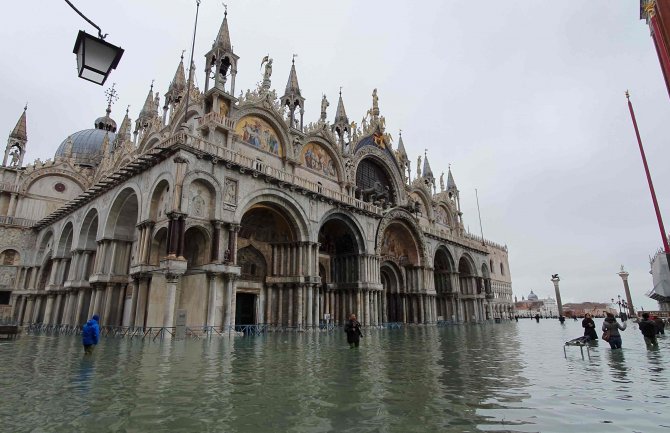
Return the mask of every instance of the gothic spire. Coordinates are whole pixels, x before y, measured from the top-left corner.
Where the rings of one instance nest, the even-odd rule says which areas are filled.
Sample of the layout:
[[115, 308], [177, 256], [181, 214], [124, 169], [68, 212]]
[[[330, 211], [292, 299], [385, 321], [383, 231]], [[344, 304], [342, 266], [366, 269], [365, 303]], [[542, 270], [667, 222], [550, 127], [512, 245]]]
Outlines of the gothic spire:
[[338, 103], [335, 117], [335, 121], [336, 125], [338, 123], [349, 124], [349, 120], [346, 114], [342, 97], [341, 88], [340, 90]]
[[402, 131], [400, 131], [399, 136], [398, 146], [397, 153], [400, 159], [403, 160], [407, 160], [407, 154], [404, 145], [402, 137]]
[[155, 112], [155, 108], [153, 107], [154, 103], [153, 84], [153, 80], [149, 91], [145, 100], [145, 102], [141, 111], [139, 117], [149, 117]]
[[[295, 67], [295, 59], [296, 55], [293, 55], [292, 65], [286, 87], [285, 94], [280, 99], [282, 106], [288, 106], [290, 119], [289, 117], [290, 122], [289, 126], [300, 130], [304, 129], [303, 128], [304, 104], [305, 98], [302, 97], [298, 83], [296, 70]], [[295, 111], [300, 107], [300, 119], [299, 124], [295, 117]], [[269, 79], [266, 71], [266, 79], [269, 84]], [[272, 58], [267, 61], [271, 62]]]
[[10, 134], [10, 137], [15, 139], [27, 141], [27, 124], [26, 120], [27, 104], [26, 105], [23, 112], [17, 122], [14, 128]]
[[457, 186], [456, 186], [451, 170], [449, 165], [448, 173], [447, 186], [447, 190], [457, 190]]
[[183, 53], [182, 53], [180, 62], [178, 66], [173, 79], [166, 94], [166, 103], [168, 103], [168, 99], [174, 100], [182, 93], [183, 93], [186, 88], [187, 83], [186, 83], [184, 67], [183, 58]]
[[130, 140], [131, 136], [131, 122], [129, 116], [129, 107], [128, 107], [125, 115], [119, 128], [118, 133], [115, 139], [116, 142], [120, 144], [127, 140]]
[[295, 58], [293, 58], [285, 92], [285, 95], [294, 95], [301, 96], [300, 90], [298, 82], [297, 75], [295, 67]]
[[424, 162], [423, 167], [422, 176], [428, 178], [434, 178], [429, 162], [427, 156], [427, 152], [425, 152], [424, 158]]
[[227, 18], [227, 7], [224, 13], [224, 18], [220, 28], [216, 39], [213, 44], [212, 48], [218, 47], [228, 52], [232, 52], [232, 45], [230, 39], [228, 23]]

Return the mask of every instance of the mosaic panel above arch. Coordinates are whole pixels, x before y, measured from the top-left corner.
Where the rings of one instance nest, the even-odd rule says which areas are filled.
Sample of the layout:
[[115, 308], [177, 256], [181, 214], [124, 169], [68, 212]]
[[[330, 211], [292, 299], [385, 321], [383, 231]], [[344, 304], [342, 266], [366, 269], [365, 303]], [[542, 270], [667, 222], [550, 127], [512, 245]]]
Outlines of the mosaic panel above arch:
[[241, 141], [263, 151], [274, 154], [278, 156], [283, 156], [283, 149], [277, 133], [273, 127], [265, 120], [257, 116], [253, 116], [249, 115], [241, 118], [237, 123], [235, 129], [235, 133], [240, 137]]
[[383, 234], [380, 250], [382, 256], [394, 258], [401, 265], [410, 264], [415, 265], [419, 265], [419, 248], [412, 234], [411, 230], [399, 221], [393, 221], [386, 229]]
[[309, 142], [303, 149], [301, 155], [301, 160], [305, 165], [306, 168], [313, 170], [325, 176], [333, 179], [337, 179], [337, 172], [334, 161], [328, 151], [316, 142]]

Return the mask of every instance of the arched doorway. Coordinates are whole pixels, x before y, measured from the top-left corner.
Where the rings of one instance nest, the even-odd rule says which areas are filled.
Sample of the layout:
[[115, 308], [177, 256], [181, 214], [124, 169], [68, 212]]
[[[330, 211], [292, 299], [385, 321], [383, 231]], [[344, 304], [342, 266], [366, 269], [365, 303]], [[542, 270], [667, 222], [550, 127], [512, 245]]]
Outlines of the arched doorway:
[[[387, 262], [393, 263], [396, 269], [397, 292], [391, 293], [385, 290], [386, 306], [387, 314], [398, 319], [402, 317], [403, 323], [427, 323], [430, 308], [426, 295], [422, 293], [424, 276], [424, 269], [421, 262], [420, 247], [411, 227], [403, 220], [394, 220], [388, 224], [381, 238], [380, 253], [382, 257], [382, 263]], [[391, 305], [395, 305], [396, 310], [392, 311]], [[385, 271], [386, 277], [390, 276], [389, 272]], [[388, 287], [394, 287], [390, 283]]]
[[184, 231], [184, 257], [186, 261], [186, 270], [179, 280], [179, 289], [176, 301], [176, 308], [186, 310], [187, 326], [197, 326], [206, 323], [208, 296], [208, 277], [203, 266], [210, 263], [211, 253], [211, 246], [210, 233], [202, 226], [194, 225]]
[[93, 272], [96, 259], [97, 237], [99, 220], [98, 211], [95, 209], [90, 209], [87, 213], [83, 221], [79, 232], [78, 255], [75, 269], [71, 275], [72, 279], [71, 285], [79, 289], [72, 319], [74, 324], [81, 324], [94, 314], [94, 309], [92, 292], [90, 288], [89, 278]]
[[233, 296], [234, 314], [233, 323], [238, 326], [250, 324], [265, 323], [281, 327], [291, 327], [303, 323], [303, 303], [305, 287], [299, 283], [308, 272], [303, 259], [307, 255], [307, 244], [300, 241], [299, 229], [288, 211], [276, 203], [262, 202], [252, 206], [242, 215], [237, 245], [238, 264], [242, 267], [242, 275], [236, 286]]
[[463, 316], [463, 320], [469, 322], [475, 322], [482, 319], [483, 315], [481, 307], [480, 297], [478, 293], [477, 277], [473, 260], [466, 253], [459, 259], [459, 281], [460, 297], [462, 300]]
[[128, 285], [129, 271], [134, 255], [139, 209], [139, 200], [135, 191], [131, 188], [126, 188], [118, 194], [109, 212], [105, 229], [105, 237], [98, 246], [95, 274], [96, 297], [95, 303], [97, 312], [103, 325], [118, 326], [123, 323], [124, 311], [130, 311], [131, 293], [126, 296]]
[[365, 271], [368, 264], [363, 254], [364, 248], [362, 237], [359, 229], [352, 219], [348, 215], [341, 213], [335, 213], [327, 216], [322, 223], [318, 235], [319, 245], [319, 266], [327, 281], [325, 292], [319, 290], [316, 296], [323, 300], [323, 305], [318, 313], [318, 317], [323, 318], [323, 314], [330, 314], [331, 320], [337, 324], [344, 324], [351, 313], [356, 314], [359, 321], [365, 325], [375, 324], [379, 321], [374, 313], [377, 304], [373, 302], [376, 297], [367, 290], [361, 290], [361, 284], [368, 278]]
[[384, 322], [406, 322], [407, 313], [404, 295], [400, 290], [402, 284], [403, 278], [401, 269], [392, 261], [386, 261], [381, 264], [380, 273], [383, 290], [386, 296], [386, 305], [385, 318]]
[[438, 317], [442, 317], [442, 320], [453, 321], [458, 320], [458, 311], [454, 294], [454, 290], [452, 277], [454, 273], [454, 262], [452, 256], [449, 251], [445, 246], [441, 246], [436, 251], [434, 259], [434, 280], [437, 297], [437, 313]]

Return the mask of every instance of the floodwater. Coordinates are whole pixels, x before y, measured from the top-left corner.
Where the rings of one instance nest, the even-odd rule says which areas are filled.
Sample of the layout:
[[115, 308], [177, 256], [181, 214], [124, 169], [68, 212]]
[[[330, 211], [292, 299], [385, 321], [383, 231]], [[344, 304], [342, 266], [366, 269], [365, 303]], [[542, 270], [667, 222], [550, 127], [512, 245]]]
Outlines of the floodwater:
[[0, 342], [0, 432], [136, 431], [143, 432], [473, 432], [482, 431], [555, 432], [670, 432], [670, 393], [669, 380], [670, 334], [660, 341], [660, 349], [648, 352], [636, 325], [623, 332], [623, 350], [613, 352], [603, 342], [582, 359], [579, 347], [568, 347], [564, 357], [563, 342], [581, 334], [581, 323], [522, 319], [518, 322], [446, 327], [413, 327], [397, 330], [368, 330], [359, 349], [348, 349], [343, 333], [270, 334], [258, 337], [155, 342], [103, 338], [93, 355], [85, 358], [77, 336], [23, 336], [16, 341]]

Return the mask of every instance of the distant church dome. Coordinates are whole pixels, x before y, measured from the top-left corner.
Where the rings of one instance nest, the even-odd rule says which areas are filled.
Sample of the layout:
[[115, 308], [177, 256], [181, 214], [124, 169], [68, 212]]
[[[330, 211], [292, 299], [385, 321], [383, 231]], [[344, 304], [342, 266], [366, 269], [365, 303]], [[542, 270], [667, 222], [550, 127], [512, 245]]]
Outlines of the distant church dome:
[[538, 301], [538, 296], [531, 290], [530, 294], [528, 296], [528, 301]]

